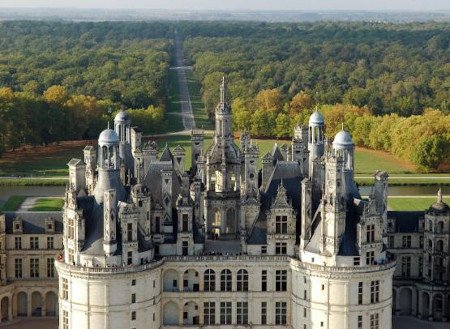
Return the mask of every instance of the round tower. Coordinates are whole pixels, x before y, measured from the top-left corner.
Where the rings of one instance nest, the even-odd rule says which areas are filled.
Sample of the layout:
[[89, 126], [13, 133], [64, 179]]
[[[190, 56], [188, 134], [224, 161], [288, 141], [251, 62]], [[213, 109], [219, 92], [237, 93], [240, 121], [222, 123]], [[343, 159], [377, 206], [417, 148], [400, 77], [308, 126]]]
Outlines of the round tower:
[[130, 116], [128, 112], [124, 110], [122, 110], [115, 116], [114, 121], [114, 129], [117, 135], [118, 135], [121, 142], [125, 142], [130, 143], [130, 134], [131, 120]]
[[314, 173], [314, 161], [319, 158], [323, 156], [324, 152], [324, 119], [321, 113], [316, 110], [310, 117], [309, 121], [308, 134], [308, 140], [309, 162], [309, 174], [311, 177]]
[[344, 170], [349, 170], [354, 171], [354, 144], [351, 136], [349, 132], [342, 127], [342, 130], [337, 133], [333, 141], [333, 148], [334, 154], [343, 158], [344, 162]]

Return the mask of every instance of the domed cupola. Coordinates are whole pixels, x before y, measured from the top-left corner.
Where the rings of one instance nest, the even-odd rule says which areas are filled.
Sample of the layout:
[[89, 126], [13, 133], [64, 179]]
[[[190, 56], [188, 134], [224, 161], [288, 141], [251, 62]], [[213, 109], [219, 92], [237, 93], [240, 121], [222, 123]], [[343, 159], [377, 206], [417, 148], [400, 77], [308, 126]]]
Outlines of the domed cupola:
[[333, 150], [335, 155], [340, 156], [344, 159], [344, 169], [353, 171], [354, 167], [354, 144], [350, 133], [344, 129], [343, 125], [341, 130], [336, 134], [332, 144], [333, 146]]
[[313, 172], [313, 168], [314, 168], [313, 164], [315, 160], [322, 157], [324, 153], [324, 119], [321, 113], [317, 110], [309, 117], [308, 140], [309, 160], [309, 170], [310, 176]]
[[124, 110], [122, 110], [116, 114], [114, 121], [114, 129], [118, 136], [121, 142], [125, 142], [130, 143], [130, 134], [131, 120], [130, 116], [128, 112]]
[[323, 127], [324, 123], [324, 118], [322, 114], [317, 110], [310, 116], [309, 121], [309, 126], [313, 126], [322, 125]]

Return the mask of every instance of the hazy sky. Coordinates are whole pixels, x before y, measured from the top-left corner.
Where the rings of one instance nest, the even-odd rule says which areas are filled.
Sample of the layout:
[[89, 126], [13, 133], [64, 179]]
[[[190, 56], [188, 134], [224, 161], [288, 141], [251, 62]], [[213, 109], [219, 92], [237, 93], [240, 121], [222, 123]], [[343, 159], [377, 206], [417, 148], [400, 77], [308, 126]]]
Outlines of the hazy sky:
[[127, 8], [133, 9], [142, 8], [175, 9], [206, 10], [214, 9], [225, 10], [229, 9], [274, 10], [344, 10], [348, 9], [355, 10], [409, 10], [420, 11], [443, 10], [450, 10], [450, 0], [0, 0], [0, 7], [49, 7], [58, 8], [65, 7], [88, 8], [106, 8], [110, 9]]

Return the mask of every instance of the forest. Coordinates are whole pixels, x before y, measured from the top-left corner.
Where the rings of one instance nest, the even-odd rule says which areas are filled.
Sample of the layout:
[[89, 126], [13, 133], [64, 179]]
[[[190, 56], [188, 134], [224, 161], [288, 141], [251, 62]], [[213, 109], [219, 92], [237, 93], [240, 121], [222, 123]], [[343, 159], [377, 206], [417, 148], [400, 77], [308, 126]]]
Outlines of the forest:
[[182, 29], [185, 40], [185, 52], [202, 87], [202, 96], [206, 109], [211, 118], [218, 99], [217, 86], [223, 75], [229, 82], [229, 93], [233, 103], [234, 124], [237, 130], [249, 130], [255, 137], [291, 137], [294, 125], [307, 123], [307, 117], [317, 107], [331, 119], [327, 123], [328, 137], [332, 138], [342, 122], [353, 135], [358, 145], [390, 152], [423, 168], [437, 168], [444, 163], [448, 163], [450, 154], [450, 47], [450, 25], [446, 23], [412, 23], [408, 24], [329, 22], [288, 24], [203, 22], [196, 24], [185, 24]]
[[122, 106], [129, 109], [134, 123], [143, 127], [145, 134], [171, 130], [166, 111], [173, 88], [168, 88], [169, 67], [173, 56], [174, 29], [184, 37], [184, 49], [188, 64], [192, 64], [194, 76], [200, 83], [203, 102], [211, 121], [218, 98], [218, 84], [223, 75], [227, 79], [236, 130], [249, 130], [254, 137], [291, 137], [294, 125], [306, 123], [310, 113], [318, 107], [328, 119], [327, 126], [328, 137], [332, 137], [342, 122], [352, 134], [357, 145], [390, 152], [427, 170], [436, 169], [449, 162], [450, 144], [450, 47], [450, 24], [433, 22], [400, 24], [368, 22], [327, 22], [305, 23], [216, 22], [58, 22], [6, 21], [0, 23], [0, 153], [26, 144], [45, 145], [55, 141], [96, 137]]
[[19, 22], [1, 22], [0, 30], [0, 153], [6, 149], [13, 149], [24, 144], [40, 145], [61, 140], [91, 138], [97, 135], [121, 106], [134, 110], [131, 116], [141, 122], [144, 117], [150, 132], [157, 132], [164, 122], [164, 114], [167, 98], [167, 79], [172, 51], [172, 26], [164, 23], [115, 23], [111, 22], [97, 23]]

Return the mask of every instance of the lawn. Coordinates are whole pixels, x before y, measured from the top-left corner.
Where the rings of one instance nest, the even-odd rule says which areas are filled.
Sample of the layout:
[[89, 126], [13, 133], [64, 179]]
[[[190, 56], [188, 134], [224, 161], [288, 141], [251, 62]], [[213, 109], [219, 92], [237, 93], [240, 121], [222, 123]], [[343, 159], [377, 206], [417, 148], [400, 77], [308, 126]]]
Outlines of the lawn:
[[[416, 197], [388, 197], [388, 207], [390, 210], [403, 211], [423, 211], [431, 206], [436, 201], [436, 197], [423, 197], [420, 196]], [[447, 204], [450, 204], [450, 197], [445, 197], [444, 200]]]
[[14, 196], [10, 196], [9, 198], [3, 205], [0, 209], [2, 211], [16, 211], [20, 207], [23, 202], [23, 201], [28, 197], [24, 196], [12, 195]]
[[167, 125], [170, 131], [180, 131], [184, 130], [183, 124], [180, 115], [181, 110], [179, 88], [178, 84], [177, 71], [175, 70], [169, 70], [169, 74], [168, 76], [169, 80], [168, 87], [168, 103], [166, 115], [167, 121]]
[[196, 127], [206, 129], [213, 129], [214, 125], [208, 117], [206, 110], [201, 97], [201, 88], [199, 83], [197, 79], [196, 79], [192, 70], [186, 70], [186, 75], [193, 111], [196, 123]]
[[31, 211], [60, 211], [62, 208], [64, 204], [64, 199], [58, 198], [41, 198], [37, 199], [34, 205], [28, 210]]
[[410, 163], [406, 161], [401, 160], [394, 156], [388, 153], [380, 151], [372, 150], [364, 148], [357, 147], [355, 151], [355, 174], [373, 174], [375, 171], [380, 170], [387, 171], [390, 175], [395, 174], [405, 174], [414, 173], [416, 170], [414, 166]]

